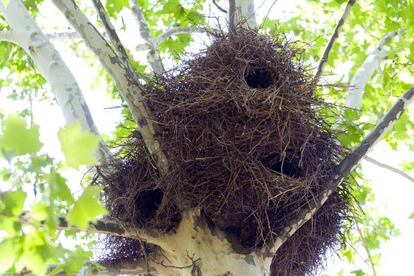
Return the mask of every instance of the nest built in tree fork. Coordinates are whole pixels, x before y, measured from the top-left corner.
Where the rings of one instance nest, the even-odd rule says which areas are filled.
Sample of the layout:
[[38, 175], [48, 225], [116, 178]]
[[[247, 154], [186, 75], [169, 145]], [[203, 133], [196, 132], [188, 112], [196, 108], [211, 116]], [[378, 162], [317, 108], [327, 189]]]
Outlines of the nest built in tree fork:
[[[154, 161], [148, 153], [139, 132], [133, 132], [113, 161], [99, 168], [99, 182], [104, 188], [104, 199], [110, 212], [110, 217], [157, 235], [164, 235], [166, 241], [153, 245], [143, 240], [110, 237], [106, 240], [103, 261], [109, 263], [124, 261], [154, 260], [155, 256], [167, 256], [161, 265], [166, 269], [176, 270], [178, 276], [183, 270], [211, 273], [226, 270], [226, 264], [221, 264], [218, 258], [213, 265], [203, 251], [213, 250], [202, 246], [202, 233], [209, 233], [212, 238], [221, 241], [224, 248], [216, 248], [215, 259], [226, 251], [241, 256], [256, 256], [251, 260], [257, 268], [261, 259], [270, 259], [265, 253], [285, 230], [303, 211], [308, 209], [330, 182], [334, 169], [347, 151], [336, 142], [334, 130], [320, 113], [332, 108], [315, 96], [316, 82], [302, 63], [301, 52], [281, 35], [276, 37], [260, 35], [255, 32], [238, 28], [237, 32], [217, 37], [209, 47], [176, 69], [155, 78], [143, 87], [144, 100], [153, 117], [156, 136], [170, 164], [166, 173], [158, 172]], [[314, 273], [323, 263], [327, 249], [337, 249], [343, 240], [344, 224], [347, 220], [351, 204], [349, 185], [344, 183], [328, 200], [319, 211], [278, 249], [272, 260], [271, 275], [302, 275]], [[184, 225], [187, 219], [193, 224], [189, 229]], [[182, 242], [174, 245], [173, 240]], [[218, 268], [206, 267], [214, 265]]]

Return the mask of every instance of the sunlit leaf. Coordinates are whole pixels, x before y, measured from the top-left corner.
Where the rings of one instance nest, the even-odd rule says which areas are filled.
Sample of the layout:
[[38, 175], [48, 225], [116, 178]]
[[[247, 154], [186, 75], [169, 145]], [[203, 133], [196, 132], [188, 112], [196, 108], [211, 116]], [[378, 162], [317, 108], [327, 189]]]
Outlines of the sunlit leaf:
[[97, 186], [87, 186], [83, 192], [83, 193], [75, 203], [74, 207], [70, 211], [67, 217], [70, 224], [77, 226], [81, 228], [86, 228], [89, 222], [95, 222], [98, 216], [106, 214], [107, 212], [100, 200], [100, 195], [101, 189]]
[[20, 189], [13, 192], [9, 192], [4, 195], [1, 199], [3, 204], [1, 205], [0, 206], [0, 213], [8, 216], [12, 216], [16, 217], [20, 215], [23, 211], [23, 208], [26, 197], [26, 193], [22, 190]]
[[39, 130], [38, 126], [34, 126], [29, 129], [23, 119], [14, 116], [10, 116], [5, 119], [4, 124], [3, 134], [0, 138], [0, 145], [6, 153], [16, 156], [22, 155], [30, 153], [36, 153], [41, 149], [42, 145], [39, 139]]
[[94, 155], [98, 147], [99, 142], [99, 138], [95, 135], [91, 133], [82, 130], [79, 122], [70, 125], [63, 129], [59, 130], [59, 138], [61, 145], [62, 150], [64, 154], [67, 165], [73, 168], [77, 168], [81, 165], [93, 165], [97, 163], [97, 161]]
[[20, 248], [21, 247], [19, 241], [15, 239], [5, 239], [7, 240], [3, 240], [0, 244], [0, 273], [4, 273], [13, 266], [18, 256]]

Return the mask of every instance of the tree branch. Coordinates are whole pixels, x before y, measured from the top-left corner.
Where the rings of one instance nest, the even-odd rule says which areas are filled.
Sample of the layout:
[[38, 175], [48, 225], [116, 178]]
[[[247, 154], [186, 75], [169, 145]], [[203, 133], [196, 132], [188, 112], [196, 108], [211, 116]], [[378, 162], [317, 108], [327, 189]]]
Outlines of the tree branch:
[[332, 177], [331, 181], [327, 186], [324, 192], [317, 196], [316, 200], [312, 202], [309, 202], [309, 209], [302, 212], [290, 225], [286, 227], [282, 234], [277, 238], [274, 245], [270, 250], [271, 255], [273, 256], [284, 242], [289, 238], [308, 221], [310, 220], [323, 205], [328, 200], [329, 196], [335, 192], [337, 188], [351, 172], [372, 146], [378, 142], [394, 124], [400, 117], [402, 113], [414, 99], [414, 87], [412, 87], [404, 94], [403, 94], [389, 111], [381, 120], [374, 129], [350, 154], [345, 157], [335, 169], [335, 173]]
[[374, 261], [371, 254], [370, 250], [366, 243], [364, 235], [359, 225], [359, 223], [355, 218], [354, 220], [357, 231], [360, 237], [362, 245], [365, 250], [367, 254], [368, 260], [371, 267], [372, 273], [373, 276], [377, 276], [377, 274]]
[[227, 10], [223, 8], [218, 4], [216, 0], [212, 0], [214, 6], [220, 11], [224, 13], [227, 13]]
[[113, 25], [100, 0], [92, 0], [93, 3], [103, 24], [108, 35], [111, 41], [115, 47], [117, 53], [120, 57], [123, 62], [127, 63], [129, 59], [126, 51], [122, 43], [119, 38]]
[[[30, 56], [38, 69], [50, 85], [58, 104], [62, 110], [66, 123], [69, 124], [79, 121], [83, 129], [99, 135], [91, 114], [78, 83], [72, 73], [66, 65], [57, 51], [40, 29], [27, 11], [21, 0], [14, 0], [9, 2], [6, 8], [0, 1], [0, 9], [12, 30], [4, 33], [4, 38], [7, 38], [24, 49], [26, 53]], [[104, 162], [109, 156], [109, 150], [101, 140], [97, 155], [99, 160]]]
[[380, 167], [388, 170], [405, 178], [410, 181], [414, 183], [414, 177], [410, 176], [410, 175], [402, 170], [399, 169], [384, 163], [383, 163], [368, 156], [366, 156], [363, 158], [367, 161]]
[[347, 96], [345, 102], [345, 107], [354, 109], [359, 110], [361, 106], [365, 87], [368, 82], [373, 74], [379, 67], [382, 61], [387, 57], [387, 53], [384, 48], [384, 46], [397, 36], [405, 32], [405, 30], [398, 32], [390, 33], [383, 38], [380, 42], [376, 49], [369, 55], [361, 66], [356, 73], [351, 81]]
[[141, 94], [141, 88], [136, 76], [129, 62], [125, 63], [120, 60], [119, 56], [115, 53], [108, 43], [80, 10], [73, 0], [52, 0], [56, 6], [65, 16], [70, 23], [81, 35], [91, 50], [95, 53], [106, 70], [115, 82], [122, 96], [125, 100], [131, 112], [134, 119], [138, 126], [138, 129], [150, 154], [158, 168], [163, 175], [168, 169], [168, 161], [159, 143], [155, 138], [155, 132], [153, 124], [150, 114], [146, 107]]
[[65, 217], [60, 216], [58, 219], [58, 229], [64, 230], [81, 231], [96, 234], [102, 234], [121, 237], [138, 239], [151, 244], [158, 245], [160, 244], [160, 240], [157, 233], [150, 233], [141, 229], [136, 228], [134, 225], [123, 222], [113, 220], [103, 219], [99, 219], [94, 223], [90, 222], [87, 229], [83, 229], [69, 224]]
[[148, 24], [146, 20], [143, 12], [135, 0], [131, 0], [129, 1], [133, 13], [139, 26], [140, 35], [146, 42], [150, 51], [147, 56], [148, 61], [154, 73], [158, 75], [164, 73], [164, 68], [160, 57], [151, 36]]
[[319, 81], [321, 75], [324, 67], [329, 57], [329, 55], [332, 49], [335, 42], [339, 36], [339, 33], [346, 20], [349, 15], [352, 8], [356, 1], [354, 0], [349, 0], [341, 17], [337, 24], [331, 37], [325, 49], [321, 59], [319, 63], [315, 77], [316, 80]]

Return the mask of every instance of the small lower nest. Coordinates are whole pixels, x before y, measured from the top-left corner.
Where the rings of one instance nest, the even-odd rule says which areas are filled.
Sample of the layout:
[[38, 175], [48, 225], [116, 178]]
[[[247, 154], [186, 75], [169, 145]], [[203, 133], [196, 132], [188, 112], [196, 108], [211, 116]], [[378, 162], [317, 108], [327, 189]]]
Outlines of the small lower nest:
[[[140, 134], [135, 130], [111, 163], [99, 168], [99, 181], [104, 188], [104, 199], [112, 217], [127, 222], [133, 223], [138, 227], [168, 232], [174, 230], [180, 222], [183, 211], [198, 207], [210, 227], [224, 231], [236, 251], [243, 253], [266, 246], [270, 246], [287, 225], [320, 194], [330, 180], [335, 166], [345, 153], [345, 149], [338, 145], [331, 127], [321, 116], [321, 111], [331, 108], [314, 95], [315, 81], [308, 73], [301, 62], [300, 53], [281, 36], [275, 38], [240, 29], [236, 33], [219, 37], [204, 51], [175, 70], [157, 78], [143, 87], [145, 102], [152, 114], [157, 136], [169, 160], [169, 171], [164, 175], [160, 175], [143, 144]], [[274, 259], [272, 269], [273, 275], [302, 275], [314, 272], [323, 262], [323, 257], [327, 249], [337, 248], [342, 240], [343, 229], [351, 201], [347, 185], [342, 185], [317, 214], [280, 248]], [[111, 249], [104, 258], [110, 260], [143, 257], [142, 247], [138, 241], [121, 239], [111, 239]]]

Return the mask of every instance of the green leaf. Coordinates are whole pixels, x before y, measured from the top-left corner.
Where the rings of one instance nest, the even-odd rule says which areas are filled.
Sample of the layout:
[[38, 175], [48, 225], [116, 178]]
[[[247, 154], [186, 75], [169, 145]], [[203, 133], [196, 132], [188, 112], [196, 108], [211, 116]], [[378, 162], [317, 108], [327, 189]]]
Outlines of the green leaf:
[[1, 205], [0, 206], [0, 214], [3, 214], [7, 216], [15, 217], [20, 216], [23, 211], [23, 208], [26, 197], [26, 193], [22, 190], [20, 189], [13, 192], [9, 192], [2, 198], [1, 199], [3, 204]]
[[48, 214], [47, 205], [41, 202], [38, 202], [32, 206], [30, 213], [30, 217], [38, 221], [44, 221], [48, 218]]
[[17, 156], [26, 154], [30, 153], [34, 153], [38, 152], [42, 148], [42, 144], [39, 139], [39, 130], [38, 126], [34, 126], [28, 129], [23, 119], [13, 116], [9, 116], [5, 119], [4, 124], [3, 134], [0, 138], [0, 144], [3, 148], [7, 155]]
[[75, 203], [74, 207], [70, 211], [67, 217], [70, 224], [77, 226], [81, 228], [86, 228], [89, 222], [95, 222], [98, 216], [106, 214], [107, 212], [100, 200], [100, 195], [101, 189], [97, 186], [87, 186], [83, 192], [83, 193]]
[[18, 253], [21, 246], [18, 239], [6, 239], [0, 243], [0, 273], [3, 273], [2, 274], [6, 272], [13, 266], [15, 262], [18, 257]]
[[3, 5], [6, 7], [8, 5], [9, 1], [10, 0], [2, 0]]
[[59, 199], [68, 203], [68, 205], [74, 203], [74, 199], [72, 194], [66, 183], [66, 179], [64, 178], [58, 173], [54, 170], [52, 170], [48, 178], [50, 187], [50, 194], [51, 198], [54, 198]]
[[46, 261], [43, 257], [42, 251], [41, 248], [36, 248], [36, 247], [32, 249], [34, 250], [26, 250], [22, 255], [19, 261], [19, 267], [20, 269], [25, 268], [29, 269], [34, 275], [46, 275], [47, 269], [47, 265]]
[[99, 139], [96, 135], [89, 132], [82, 131], [81, 127], [79, 122], [72, 124], [63, 129], [59, 130], [59, 138], [61, 145], [62, 150], [64, 154], [66, 162], [68, 166], [73, 168], [77, 168], [81, 165], [93, 165], [97, 163], [97, 161], [94, 154], [98, 147]]
[[124, 8], [128, 8], [129, 6], [129, 1], [127, 0], [108, 0], [107, 2], [106, 0], [105, 8], [108, 14], [112, 17], [116, 17], [120, 11]]
[[352, 273], [356, 276], [362, 276], [366, 274], [360, 269], [359, 270], [355, 270], [350, 273]]
[[78, 272], [84, 265], [84, 264], [92, 258], [92, 253], [88, 251], [86, 251], [80, 247], [78, 246], [76, 249], [71, 251], [65, 260], [65, 261], [61, 268], [62, 269], [67, 273], [69, 274]]
[[414, 211], [409, 217], [409, 219], [414, 219]]

